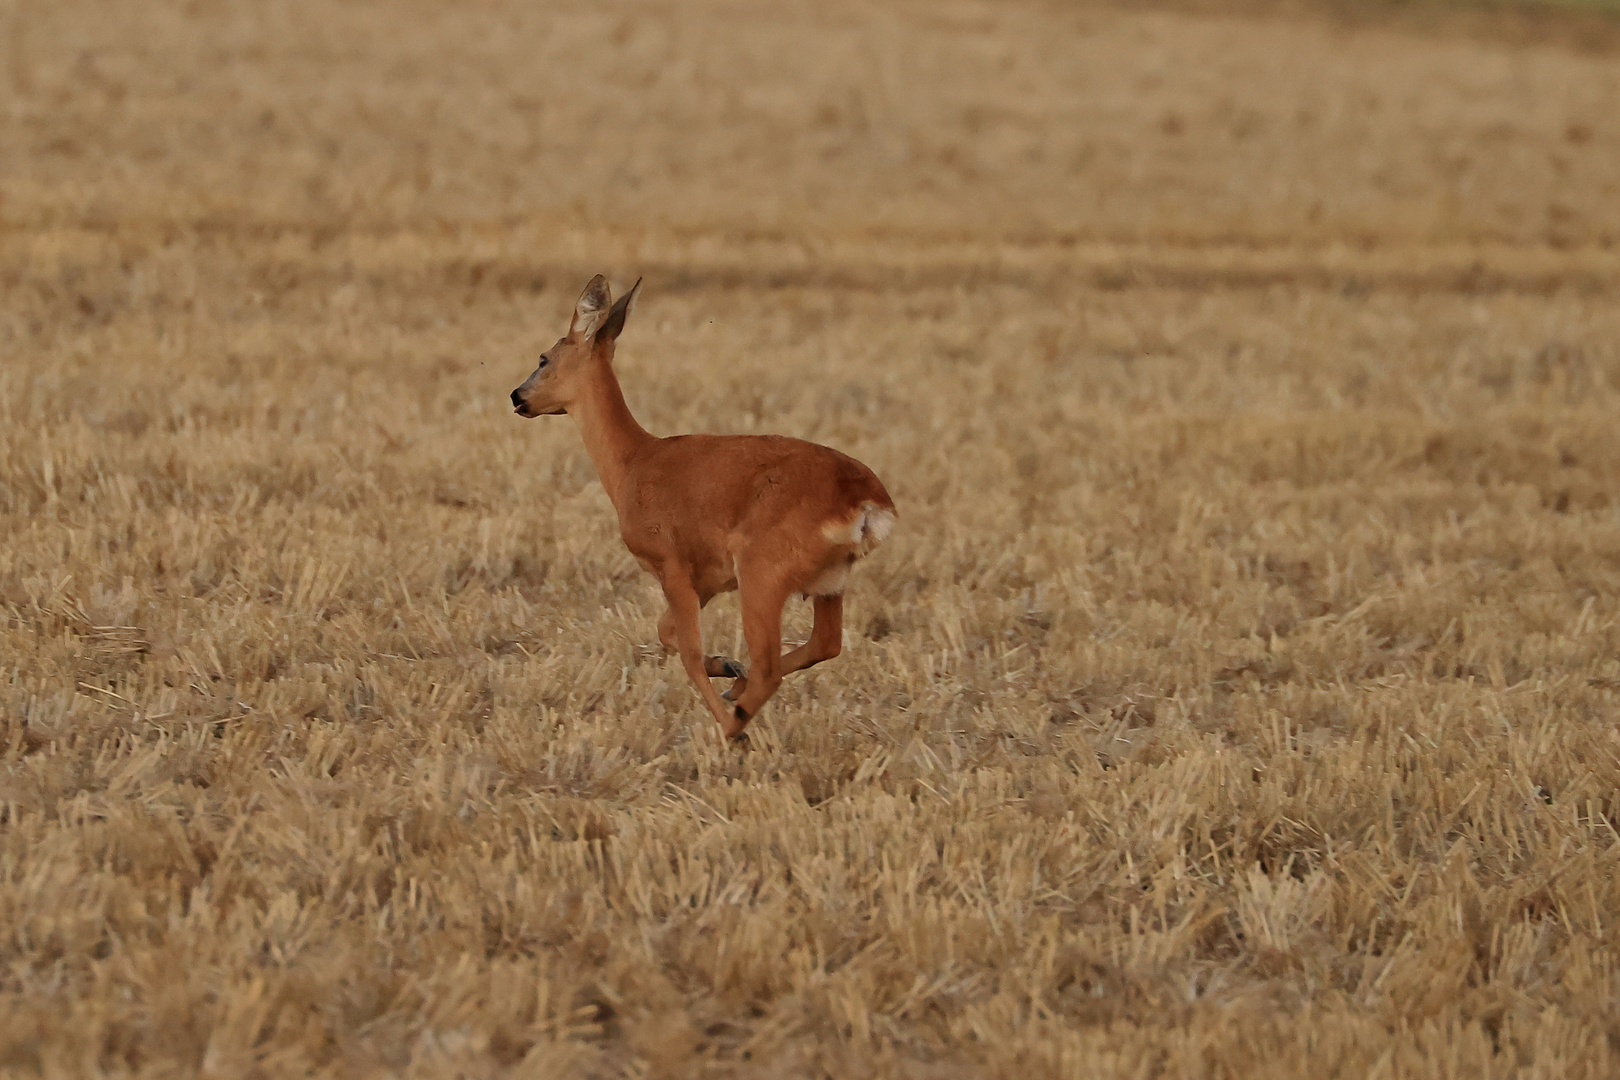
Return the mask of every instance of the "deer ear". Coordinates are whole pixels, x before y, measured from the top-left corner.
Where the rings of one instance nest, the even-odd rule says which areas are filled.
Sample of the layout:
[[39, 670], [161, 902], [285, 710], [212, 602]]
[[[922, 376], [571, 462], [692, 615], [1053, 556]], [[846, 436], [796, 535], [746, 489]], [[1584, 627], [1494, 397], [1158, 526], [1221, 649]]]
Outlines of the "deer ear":
[[639, 277], [633, 288], [615, 303], [595, 333], [595, 342], [601, 345], [610, 344], [615, 341], [624, 327], [627, 316], [633, 308], [641, 286]]
[[592, 278], [579, 299], [569, 330], [569, 337], [588, 338], [593, 334], [607, 312], [611, 301], [610, 291], [605, 277], [599, 274]]

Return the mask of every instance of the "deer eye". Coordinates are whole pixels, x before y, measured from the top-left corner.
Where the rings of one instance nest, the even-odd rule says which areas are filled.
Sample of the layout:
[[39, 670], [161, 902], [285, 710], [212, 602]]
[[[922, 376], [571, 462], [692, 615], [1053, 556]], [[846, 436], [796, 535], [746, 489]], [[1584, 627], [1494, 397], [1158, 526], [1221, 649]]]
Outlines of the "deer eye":
[[550, 362], [549, 357], [543, 355], [539, 357], [538, 367], [543, 370]]

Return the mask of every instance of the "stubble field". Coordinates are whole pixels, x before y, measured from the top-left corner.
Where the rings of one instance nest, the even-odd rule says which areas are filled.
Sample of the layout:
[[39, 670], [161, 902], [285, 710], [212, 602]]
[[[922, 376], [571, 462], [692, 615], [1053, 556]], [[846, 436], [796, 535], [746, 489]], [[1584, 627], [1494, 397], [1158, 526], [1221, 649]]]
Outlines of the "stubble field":
[[[854, 4], [77, 4], [10, 0], [0, 19], [0, 1073], [55, 1076], [1608, 1077], [1620, 1066], [1620, 111], [1620, 33], [1603, 21], [1392, 13], [1387, 21], [1309, 9], [1117, 8], [1050, 3]], [[753, 725], [754, 752], [725, 750], [679, 666], [657, 654], [657, 588], [634, 564], [568, 419], [517, 420], [506, 402], [593, 272], [648, 280], [617, 363], [632, 407], [652, 431], [775, 431], [828, 442], [870, 463], [898, 502], [900, 527], [852, 579], [842, 657], [791, 679]], [[704, 615], [717, 650], [743, 655], [733, 596]]]

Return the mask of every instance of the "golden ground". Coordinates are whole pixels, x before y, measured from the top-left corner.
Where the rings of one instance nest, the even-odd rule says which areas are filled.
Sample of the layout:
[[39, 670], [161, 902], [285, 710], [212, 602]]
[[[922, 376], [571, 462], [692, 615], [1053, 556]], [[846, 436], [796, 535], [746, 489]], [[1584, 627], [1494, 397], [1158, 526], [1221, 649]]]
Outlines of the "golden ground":
[[[1612, 1076], [1620, 1066], [1620, 430], [1620, 54], [1600, 21], [1560, 37], [1484, 22], [1061, 4], [579, 4], [5, 3], [0, 12], [0, 1068], [20, 1075], [883, 1077]], [[619, 355], [630, 404], [652, 430], [778, 431], [829, 442], [872, 464], [899, 504], [900, 528], [853, 579], [845, 655], [789, 682], [755, 724], [755, 754], [725, 751], [681, 670], [655, 653], [656, 587], [632, 563], [569, 421], [518, 421], [505, 402], [594, 270], [648, 283]], [[705, 616], [720, 650], [741, 652], [732, 597]]]

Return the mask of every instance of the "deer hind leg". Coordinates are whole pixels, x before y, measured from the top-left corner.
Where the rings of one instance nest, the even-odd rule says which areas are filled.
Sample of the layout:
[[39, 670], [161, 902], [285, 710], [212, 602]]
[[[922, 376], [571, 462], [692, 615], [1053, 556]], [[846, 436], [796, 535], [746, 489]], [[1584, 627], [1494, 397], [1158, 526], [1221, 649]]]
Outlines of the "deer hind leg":
[[[707, 677], [737, 679], [744, 678], [745, 670], [739, 662], [728, 657], [714, 655], [704, 656], [704, 668]], [[679, 654], [675, 611], [672, 605], [659, 620], [658, 633], [661, 644], [667, 654]]]
[[667, 647], [672, 645], [678, 654], [687, 673], [727, 738], [742, 739], [745, 722], [737, 720], [733, 711], [722, 700], [709, 679], [708, 659], [703, 654], [699, 616], [701, 605], [696, 591], [686, 581], [672, 580], [662, 582], [670, 608], [660, 623], [660, 637]]
[[781, 616], [788, 594], [769, 573], [745, 574], [742, 578], [741, 595], [744, 636], [750, 653], [750, 668], [746, 680], [740, 680], [734, 687], [733, 718], [741, 725], [746, 725], [779, 687], [783, 674], [781, 651]]
[[783, 676], [811, 667], [818, 663], [835, 658], [840, 654], [842, 643], [842, 594], [814, 597], [814, 623], [810, 639], [804, 644], [786, 654], [780, 662]]
[[[784, 677], [840, 655], [842, 646], [842, 616], [843, 596], [839, 594], [814, 596], [814, 622], [810, 640], [782, 656], [779, 666], [780, 675]], [[728, 701], [740, 700], [746, 692], [749, 680], [744, 675], [721, 697]], [[751, 641], [750, 650], [754, 648]]]

